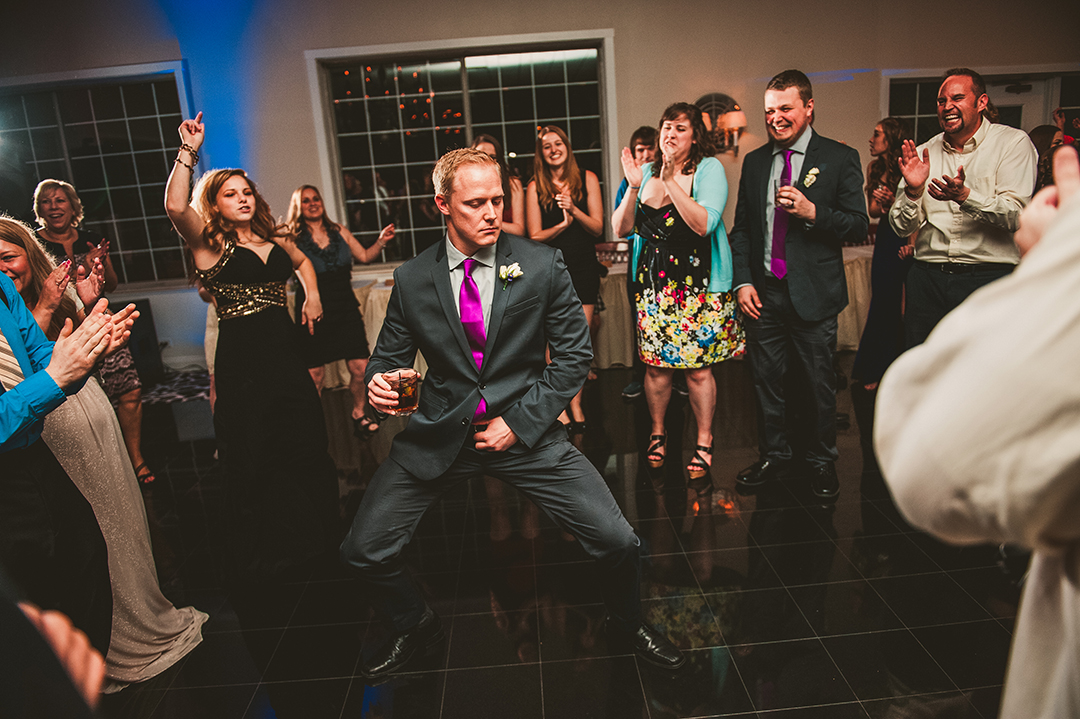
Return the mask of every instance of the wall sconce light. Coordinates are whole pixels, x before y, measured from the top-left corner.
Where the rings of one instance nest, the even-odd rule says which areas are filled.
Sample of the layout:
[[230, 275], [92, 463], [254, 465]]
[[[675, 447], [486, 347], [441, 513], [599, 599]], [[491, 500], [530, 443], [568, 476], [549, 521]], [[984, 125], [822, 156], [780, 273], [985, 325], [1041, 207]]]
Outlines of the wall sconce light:
[[694, 104], [702, 110], [704, 122], [714, 138], [718, 153], [730, 152], [737, 158], [740, 137], [747, 124], [747, 119], [739, 104], [730, 96], [720, 93], [710, 93], [699, 98]]

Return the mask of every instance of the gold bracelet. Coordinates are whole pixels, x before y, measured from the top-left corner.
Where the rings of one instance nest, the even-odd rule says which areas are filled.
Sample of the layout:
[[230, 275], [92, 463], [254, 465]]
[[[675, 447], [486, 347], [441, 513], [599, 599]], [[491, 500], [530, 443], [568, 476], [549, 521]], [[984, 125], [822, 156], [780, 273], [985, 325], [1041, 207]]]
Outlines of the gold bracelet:
[[178, 151], [187, 151], [192, 161], [193, 166], [199, 163], [199, 153], [191, 146], [186, 143], [182, 143]]
[[186, 167], [194, 174], [194, 169], [193, 165], [190, 165], [182, 161], [179, 156], [174, 160], [174, 164], [179, 164]]

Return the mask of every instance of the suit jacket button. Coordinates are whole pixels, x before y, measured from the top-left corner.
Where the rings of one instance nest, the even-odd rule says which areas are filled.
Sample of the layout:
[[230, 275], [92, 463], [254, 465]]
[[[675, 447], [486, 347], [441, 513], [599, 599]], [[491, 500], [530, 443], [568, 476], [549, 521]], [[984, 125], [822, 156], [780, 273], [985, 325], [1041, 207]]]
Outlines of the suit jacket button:
[[480, 384], [479, 387], [480, 390], [484, 390], [486, 389], [486, 385], [484, 384]]
[[468, 425], [470, 423], [469, 422], [468, 418], [463, 418], [461, 421], [461, 425], [464, 426]]

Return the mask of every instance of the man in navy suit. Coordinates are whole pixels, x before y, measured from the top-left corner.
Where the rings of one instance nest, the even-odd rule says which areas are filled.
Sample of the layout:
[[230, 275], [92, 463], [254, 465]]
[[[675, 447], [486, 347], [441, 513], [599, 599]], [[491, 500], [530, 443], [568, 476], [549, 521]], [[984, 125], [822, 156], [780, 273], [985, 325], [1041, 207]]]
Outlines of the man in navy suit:
[[759, 410], [759, 461], [738, 474], [738, 484], [755, 488], [774, 478], [793, 459], [787, 431], [784, 377], [790, 365], [796, 365], [813, 393], [805, 417], [806, 450], [804, 458], [811, 474], [811, 491], [822, 500], [837, 497], [839, 485], [834, 466], [836, 429], [835, 376], [833, 361], [837, 332], [837, 315], [848, 303], [841, 244], [866, 239], [868, 223], [859, 155], [855, 150], [812, 131], [814, 105], [810, 80], [799, 70], [786, 70], [770, 80], [765, 93], [765, 114], [770, 143], [746, 155], [742, 170], [734, 225], [729, 237], [734, 261], [734, 283], [746, 328], [748, 357], [751, 364]]
[[[499, 164], [479, 150], [455, 150], [440, 158], [433, 173], [436, 206], [447, 218], [447, 237], [397, 269], [385, 321], [367, 369], [369, 397], [374, 408], [385, 411], [397, 406], [397, 396], [382, 373], [412, 364], [419, 349], [429, 366], [416, 411], [394, 442], [389, 456], [372, 478], [342, 549], [342, 560], [361, 571], [378, 610], [391, 621], [394, 635], [363, 662], [363, 675], [375, 680], [403, 667], [411, 657], [442, 639], [441, 623], [420, 594], [399, 556], [425, 511], [451, 486], [476, 475], [494, 476], [512, 484], [542, 509], [596, 560], [612, 633], [643, 659], [667, 668], [679, 668], [686, 660], [672, 643], [643, 623], [641, 614], [639, 541], [595, 467], [572, 445], [557, 418], [584, 383], [592, 357], [588, 326], [560, 252], [544, 244], [501, 233], [503, 192]], [[515, 265], [520, 270], [512, 277], [501, 272]]]

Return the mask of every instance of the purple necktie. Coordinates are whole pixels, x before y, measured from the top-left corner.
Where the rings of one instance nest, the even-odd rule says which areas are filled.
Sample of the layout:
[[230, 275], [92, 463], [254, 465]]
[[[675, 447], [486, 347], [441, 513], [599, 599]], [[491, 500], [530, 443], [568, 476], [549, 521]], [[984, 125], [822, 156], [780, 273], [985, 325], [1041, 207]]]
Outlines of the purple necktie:
[[[486, 340], [482, 305], [478, 288], [472, 276], [472, 269], [478, 262], [471, 258], [466, 258], [463, 263], [464, 269], [464, 275], [459, 294], [459, 304], [461, 320], [477, 369], [481, 369], [483, 363]], [[486, 401], [482, 397], [473, 419], [475, 422], [482, 420], [486, 411]]]
[[[786, 237], [789, 219], [789, 214], [778, 205], [774, 208], [774, 216], [772, 236], [771, 269], [776, 278], [783, 279], [786, 275]], [[784, 150], [784, 165], [780, 179], [780, 187], [791, 185], [792, 172], [791, 161], [792, 150]]]

